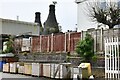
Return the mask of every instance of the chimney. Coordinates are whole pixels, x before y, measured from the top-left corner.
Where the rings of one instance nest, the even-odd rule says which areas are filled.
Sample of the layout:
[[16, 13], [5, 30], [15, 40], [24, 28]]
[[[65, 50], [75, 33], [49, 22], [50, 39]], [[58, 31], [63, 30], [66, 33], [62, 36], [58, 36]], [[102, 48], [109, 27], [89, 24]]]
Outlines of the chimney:
[[35, 15], [35, 23], [37, 23], [41, 26], [39, 27], [42, 27], [41, 20], [41, 16], [40, 18], [41, 13], [40, 12], [36, 12]]
[[58, 33], [59, 31], [58, 23], [57, 22], [55, 12], [55, 5], [51, 4], [49, 7], [49, 12], [47, 20], [44, 22], [44, 32], [45, 34]]
[[19, 21], [19, 16], [17, 16], [17, 21]]

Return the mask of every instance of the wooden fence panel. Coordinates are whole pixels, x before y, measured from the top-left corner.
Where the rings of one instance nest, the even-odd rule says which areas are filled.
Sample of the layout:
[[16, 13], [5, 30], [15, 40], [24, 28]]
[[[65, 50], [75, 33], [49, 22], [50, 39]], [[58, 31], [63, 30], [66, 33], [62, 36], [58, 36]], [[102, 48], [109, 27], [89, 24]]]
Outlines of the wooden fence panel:
[[41, 35], [38, 37], [32, 37], [32, 52], [74, 52], [75, 50], [76, 45], [80, 39], [81, 33], [79, 32], [69, 32], [67, 33], [56, 34], [46, 35]]

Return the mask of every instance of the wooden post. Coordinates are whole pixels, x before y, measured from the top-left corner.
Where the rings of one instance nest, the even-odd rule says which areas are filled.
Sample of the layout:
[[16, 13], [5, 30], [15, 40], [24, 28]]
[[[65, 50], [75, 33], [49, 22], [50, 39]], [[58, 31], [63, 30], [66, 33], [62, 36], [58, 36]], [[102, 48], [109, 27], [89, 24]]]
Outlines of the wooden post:
[[53, 52], [53, 45], [55, 44], [53, 42], [54, 36], [52, 32], [51, 37], [51, 52]]
[[69, 31], [69, 33], [68, 40], [69, 38], [68, 47], [68, 52], [70, 52], [71, 48], [70, 50], [71, 46], [70, 48], [71, 44], [71, 41], [70, 43], [71, 37], [71, 33]]
[[50, 43], [50, 39], [48, 35], [48, 39], [47, 44], [48, 42], [47, 47], [47, 52], [49, 52], [49, 48], [50, 44], [48, 43]]
[[84, 36], [83, 35], [83, 29], [81, 32], [81, 39], [82, 41]]
[[101, 38], [100, 36], [101, 40], [100, 42], [101, 42], [100, 46], [100, 50], [103, 51], [103, 28], [101, 28]]
[[65, 53], [67, 51], [66, 48], [67, 44], [66, 46], [67, 42], [67, 37], [66, 39], [67, 35], [66, 37], [67, 33], [65, 33], [65, 38], [64, 49]]
[[42, 35], [40, 35], [40, 52], [42, 52]]

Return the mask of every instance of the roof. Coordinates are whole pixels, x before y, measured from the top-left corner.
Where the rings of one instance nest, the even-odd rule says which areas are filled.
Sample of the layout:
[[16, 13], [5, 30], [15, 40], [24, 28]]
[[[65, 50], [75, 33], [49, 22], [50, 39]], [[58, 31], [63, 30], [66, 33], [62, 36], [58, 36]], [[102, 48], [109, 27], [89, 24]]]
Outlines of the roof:
[[17, 38], [22, 38], [20, 37], [25, 38], [34, 37], [38, 37], [38, 35], [18, 35], [14, 37]]
[[14, 54], [12, 53], [8, 53], [4, 54], [0, 54], [0, 57], [14, 57]]
[[0, 18], [0, 22], [2, 19], [2, 22], [7, 22], [14, 23], [23, 24], [30, 25], [37, 26], [38, 23], [30, 22], [21, 21], [17, 20], [7, 19]]

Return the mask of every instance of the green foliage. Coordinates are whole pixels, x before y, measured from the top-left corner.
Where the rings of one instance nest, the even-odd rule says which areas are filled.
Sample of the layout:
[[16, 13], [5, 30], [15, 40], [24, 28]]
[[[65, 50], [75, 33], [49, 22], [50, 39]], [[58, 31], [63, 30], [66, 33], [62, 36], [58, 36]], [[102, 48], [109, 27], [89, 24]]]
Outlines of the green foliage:
[[27, 52], [23, 52], [22, 55], [27, 56], [28, 53]]
[[96, 62], [98, 57], [95, 55], [92, 57], [92, 61], [95, 62]]
[[70, 52], [67, 52], [66, 61], [69, 62], [70, 62]]
[[5, 51], [3, 52], [8, 53], [12, 52], [13, 54], [14, 50], [14, 46], [13, 39], [11, 37], [8, 42], [7, 40], [7, 43], [5, 44], [7, 47]]
[[5, 54], [5, 52], [3, 51], [1, 51], [0, 54]]
[[57, 29], [57, 25], [56, 27], [49, 27], [51, 28], [47, 27], [43, 29], [45, 29], [45, 34], [46, 34], [59, 33], [60, 31], [58, 27]]
[[83, 59], [83, 61], [89, 62], [92, 58], [94, 55], [94, 39], [92, 38], [90, 34], [86, 34], [86, 36], [84, 40], [80, 41], [79, 42], [76, 47], [76, 51]]

